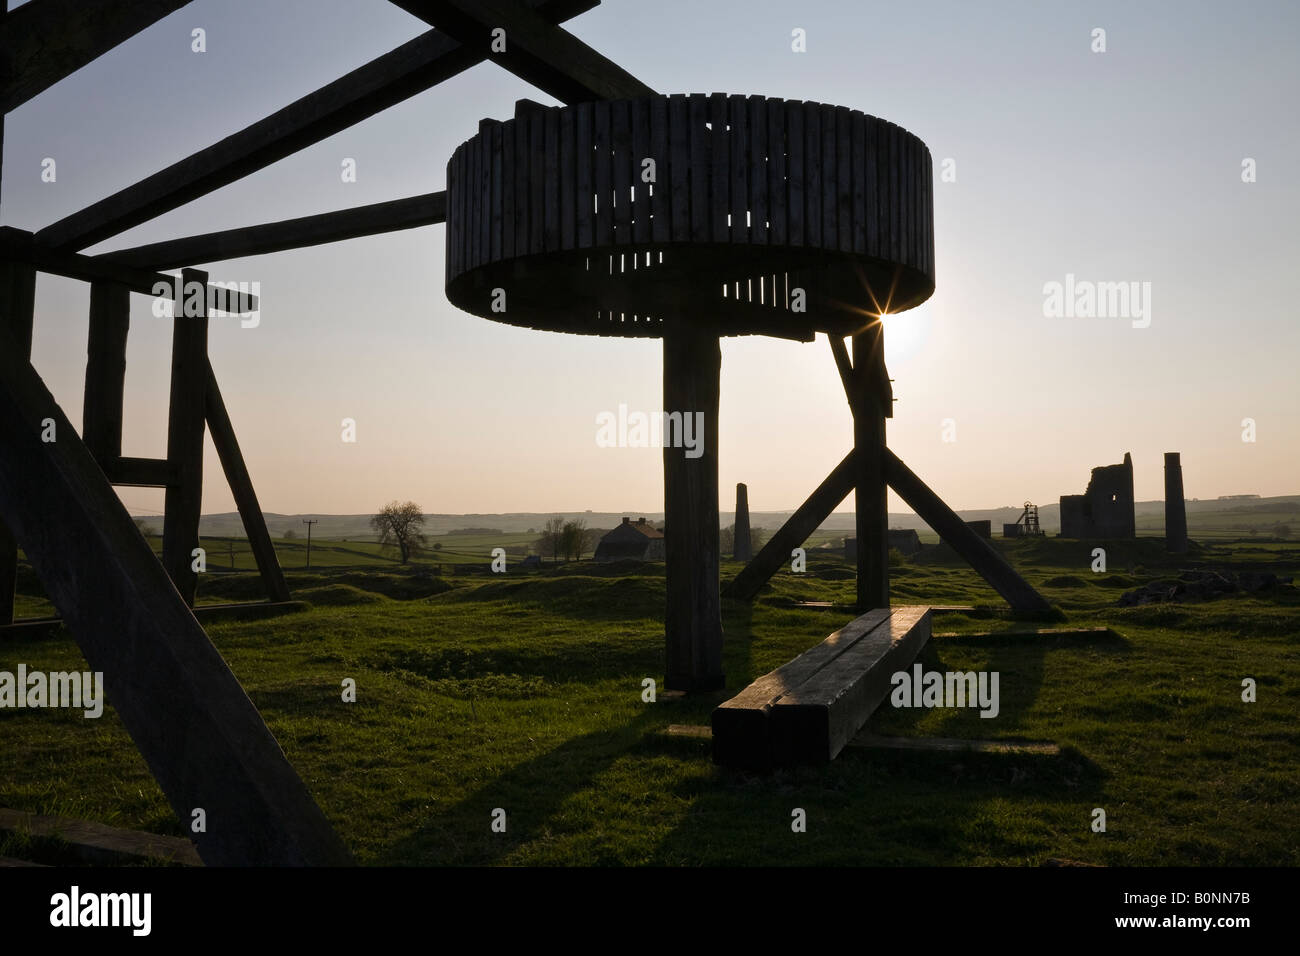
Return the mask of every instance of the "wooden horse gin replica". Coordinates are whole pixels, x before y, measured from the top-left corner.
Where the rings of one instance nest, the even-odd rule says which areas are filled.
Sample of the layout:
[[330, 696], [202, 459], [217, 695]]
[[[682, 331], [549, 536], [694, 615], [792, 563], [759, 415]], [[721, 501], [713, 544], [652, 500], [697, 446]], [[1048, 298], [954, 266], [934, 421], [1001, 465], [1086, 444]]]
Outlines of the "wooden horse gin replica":
[[[211, 434], [240, 510], [271, 603], [289, 596], [207, 354], [208, 263], [447, 222], [447, 297], [482, 317], [553, 331], [660, 337], [664, 343], [664, 408], [704, 413], [704, 454], [664, 449], [668, 587], [666, 626], [668, 686], [689, 692], [723, 687], [719, 605], [717, 428], [720, 335], [765, 334], [806, 341], [827, 333], [854, 413], [855, 447], [725, 591], [747, 600], [851, 490], [857, 492], [858, 604], [869, 615], [719, 711], [719, 758], [758, 765], [781, 757], [789, 728], [774, 716], [803, 693], [802, 728], [829, 694], [825, 714], [841, 736], [846, 718], [834, 688], [879, 673], [867, 650], [915, 629], [888, 609], [885, 502], [887, 483], [1018, 608], [1045, 607], [1041, 599], [884, 447], [884, 424], [893, 403], [882, 358], [879, 314], [915, 307], [934, 291], [930, 156], [919, 139], [891, 124], [846, 108], [745, 96], [661, 96], [558, 26], [597, 5], [597, 0], [392, 0], [432, 29], [244, 129], [34, 233], [0, 228], [0, 630], [12, 626], [17, 548], [22, 549], [92, 668], [104, 672], [109, 698], [181, 821], [199, 807], [220, 824], [192, 837], [208, 864], [338, 864], [350, 857], [194, 615], [191, 552], [198, 542], [204, 429]], [[552, 109], [521, 101], [512, 120], [488, 122], [450, 158], [447, 190], [324, 214], [175, 239], [91, 256], [81, 251], [242, 178], [485, 61], [495, 62], [567, 105]], [[0, 111], [6, 113], [183, 6], [187, 0], [33, 0], [0, 16]], [[167, 457], [135, 460], [121, 455], [123, 381], [130, 294], [154, 295], [178, 268], [205, 306], [175, 312]], [[30, 363], [37, 271], [86, 281], [91, 293], [84, 426], [79, 436]], [[113, 491], [113, 484], [166, 488], [163, 561], [157, 559]], [[734, 711], [745, 733], [727, 737], [725, 710]], [[228, 311], [256, 308], [247, 298]]]
[[883, 438], [893, 399], [883, 360], [881, 315], [915, 307], [934, 292], [932, 171], [929, 151], [919, 139], [896, 125], [848, 108], [751, 96], [716, 94], [630, 97], [550, 109], [520, 101], [511, 121], [483, 121], [477, 135], [454, 151], [447, 171], [447, 295], [453, 303], [476, 315], [530, 328], [585, 334], [663, 338], [664, 412], [703, 415], [703, 453], [695, 458], [665, 440], [664, 466], [667, 561], [667, 687], [704, 692], [724, 687], [719, 569], [718, 438], [720, 336], [760, 334], [810, 342], [820, 332], [829, 336], [855, 418], [855, 450], [729, 586], [728, 593], [747, 600], [851, 491], [857, 489], [858, 609], [872, 612], [780, 672], [767, 676], [716, 711], [714, 722], [715, 754], [721, 762], [752, 766], [833, 756], [883, 698], [894, 663], [907, 664], [928, 636], [928, 614], [889, 611], [886, 488], [889, 482], [1020, 607], [1046, 606], [1011, 569], [888, 451]]

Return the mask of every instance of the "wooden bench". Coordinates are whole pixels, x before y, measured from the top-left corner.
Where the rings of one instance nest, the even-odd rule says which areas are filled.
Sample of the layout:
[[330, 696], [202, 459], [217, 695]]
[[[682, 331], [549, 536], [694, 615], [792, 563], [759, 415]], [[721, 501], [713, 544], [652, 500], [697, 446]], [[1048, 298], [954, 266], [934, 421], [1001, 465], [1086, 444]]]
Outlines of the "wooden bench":
[[905, 606], [869, 611], [785, 665], [761, 677], [712, 712], [714, 762], [727, 766], [755, 770], [801, 763], [820, 763], [832, 760], [858, 732], [890, 691], [892, 674], [909, 666], [931, 635], [931, 607]]

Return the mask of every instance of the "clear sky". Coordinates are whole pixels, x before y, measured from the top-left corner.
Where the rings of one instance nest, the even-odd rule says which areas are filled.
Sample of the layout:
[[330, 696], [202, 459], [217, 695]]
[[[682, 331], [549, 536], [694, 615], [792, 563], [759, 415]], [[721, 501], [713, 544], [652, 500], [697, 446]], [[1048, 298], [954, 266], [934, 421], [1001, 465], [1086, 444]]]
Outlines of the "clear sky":
[[[940, 166], [954, 159], [956, 182], [935, 182], [937, 290], [930, 302], [887, 325], [887, 357], [898, 403], [888, 431], [891, 448], [955, 508], [992, 507], [1083, 492], [1090, 468], [1133, 454], [1138, 499], [1163, 497], [1163, 452], [1181, 451], [1187, 497], [1300, 493], [1300, 347], [1293, 288], [1299, 258], [1300, 6], [1294, 3], [870, 3], [857, 0], [607, 0], [568, 28], [658, 91], [753, 93], [845, 105], [891, 120], [920, 136]], [[459, 313], [444, 296], [442, 225], [292, 252], [206, 265], [213, 279], [261, 283], [261, 326], [212, 320], [211, 356], [264, 509], [278, 512], [367, 513], [391, 498], [413, 499], [431, 513], [662, 509], [661, 452], [596, 445], [599, 412], [662, 408], [660, 343], [524, 331]], [[383, 0], [198, 0], [13, 112], [5, 124], [2, 223], [36, 230], [237, 130], [424, 31], [425, 25]], [[444, 187], [446, 159], [484, 117], [509, 118], [516, 98], [552, 99], [487, 63], [256, 174], [93, 248], [93, 252], [425, 193]], [[760, 338], [723, 340], [720, 485], [747, 482], [754, 510], [795, 508], [849, 449], [851, 422], [826, 339], [806, 344]], [[80, 426], [89, 290], [85, 283], [40, 276], [33, 362], [75, 425]], [[147, 297], [133, 296], [124, 454], [164, 456], [170, 321], [152, 318]], [[1044, 285], [1076, 280], [1151, 283], [1149, 327], [1122, 318], [1045, 318]], [[211, 444], [207, 445], [204, 512], [234, 510]], [[161, 508], [161, 492], [122, 490], [133, 511]], [[341, 441], [342, 418], [357, 420], [357, 443]], [[206, 30], [207, 53], [191, 52], [193, 28]], [[341, 182], [341, 161], [356, 159], [357, 182]], [[56, 182], [41, 182], [43, 158], [56, 160]], [[806, 30], [806, 53], [791, 51], [793, 29]], [[1257, 441], [1242, 442], [1242, 419], [1255, 419]], [[1257, 182], [1242, 182], [1243, 159], [1255, 159]], [[1092, 52], [1094, 28], [1106, 30], [1106, 52]]]

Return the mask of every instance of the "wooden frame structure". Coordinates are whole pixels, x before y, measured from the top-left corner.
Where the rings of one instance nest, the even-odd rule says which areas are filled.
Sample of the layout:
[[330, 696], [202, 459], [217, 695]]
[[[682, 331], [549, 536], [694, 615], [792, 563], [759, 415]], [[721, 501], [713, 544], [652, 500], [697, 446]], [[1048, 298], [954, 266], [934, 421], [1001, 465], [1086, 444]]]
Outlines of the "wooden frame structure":
[[[122, 394], [130, 292], [150, 294], [171, 268], [211, 293], [203, 263], [445, 222], [447, 196], [440, 192], [319, 215], [188, 237], [88, 257], [81, 250], [227, 185], [489, 59], [567, 104], [646, 97], [655, 92], [559, 26], [598, 5], [598, 0], [392, 0], [434, 28], [273, 114], [37, 232], [0, 228], [0, 626], [12, 620], [17, 548], [22, 548], [92, 667], [105, 672], [109, 697], [181, 820], [202, 806], [210, 825], [194, 839], [206, 863], [338, 864], [349, 857], [260, 717], [194, 618], [190, 554], [197, 540], [204, 427], [211, 433], [249, 534], [269, 599], [284, 600], [288, 593], [206, 351], [208, 315], [176, 315], [166, 459], [122, 457]], [[876, 607], [888, 604], [884, 542], [886, 481], [1019, 606], [1042, 604], [1037, 595], [959, 522], [884, 446], [884, 419], [891, 413], [878, 330], [853, 337], [855, 363], [849, 364], [842, 341], [831, 339], [854, 413], [856, 448], [730, 587], [730, 594], [749, 597], [774, 570], [772, 544], [801, 540], [855, 487], [859, 495], [859, 601]], [[696, 690], [720, 686], [722, 678], [718, 588], [716, 453], [702, 475], [665, 452], [665, 501], [679, 528], [696, 527], [698, 534], [670, 534], [667, 636], [670, 683]], [[184, 0], [31, 0], [0, 18], [0, 112], [6, 113], [188, 3]], [[92, 283], [83, 435], [78, 437], [30, 364], [37, 270]], [[717, 336], [685, 335], [665, 342], [665, 392], [717, 411]], [[167, 488], [163, 561], [158, 562], [112, 491], [112, 484]], [[501, 27], [509, 37], [506, 52], [492, 52], [492, 31]], [[41, 421], [57, 427], [57, 441], [41, 441]], [[229, 311], [248, 312], [257, 304], [243, 297]]]

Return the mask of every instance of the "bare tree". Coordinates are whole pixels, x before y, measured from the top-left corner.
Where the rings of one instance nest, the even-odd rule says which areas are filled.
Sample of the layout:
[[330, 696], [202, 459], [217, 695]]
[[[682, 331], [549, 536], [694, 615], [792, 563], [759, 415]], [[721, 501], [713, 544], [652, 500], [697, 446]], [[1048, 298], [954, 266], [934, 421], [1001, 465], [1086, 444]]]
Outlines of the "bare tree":
[[371, 524], [378, 536], [380, 545], [385, 549], [396, 549], [400, 555], [401, 563], [407, 563], [409, 558], [420, 553], [427, 546], [427, 539], [422, 529], [425, 520], [421, 507], [411, 501], [400, 503], [394, 500], [382, 508], [380, 512], [372, 517]]

